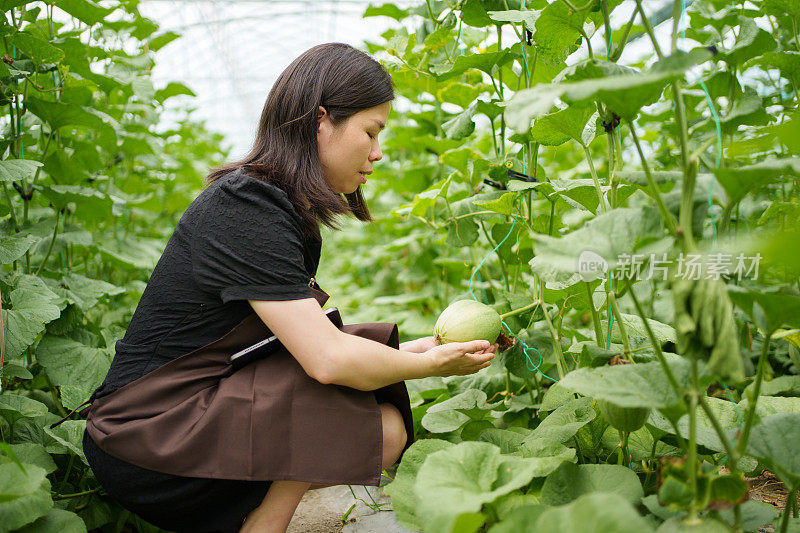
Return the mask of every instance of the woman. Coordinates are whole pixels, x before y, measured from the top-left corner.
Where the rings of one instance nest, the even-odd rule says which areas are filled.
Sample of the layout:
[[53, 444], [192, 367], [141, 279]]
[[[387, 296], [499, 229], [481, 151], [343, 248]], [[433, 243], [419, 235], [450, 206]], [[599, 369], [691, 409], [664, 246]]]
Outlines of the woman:
[[[102, 486], [125, 507], [161, 528], [182, 531], [284, 532], [306, 489], [335, 484], [377, 484], [382, 470], [395, 463], [414, 436], [404, 379], [469, 374], [488, 366], [496, 348], [485, 341], [436, 345], [430, 336], [397, 346], [397, 327], [389, 323], [342, 326], [321, 310], [326, 296], [314, 282], [321, 246], [319, 223], [335, 228], [338, 215], [351, 214], [363, 221], [372, 220], [360, 190], [382, 154], [377, 136], [387, 123], [393, 92], [390, 76], [374, 59], [346, 44], [333, 43], [314, 47], [297, 58], [279, 77], [266, 100], [253, 150], [242, 160], [210, 173], [208, 186], [184, 213], [153, 273], [124, 338], [117, 343], [114, 361], [103, 385], [93, 394], [84, 441], [85, 455]], [[272, 334], [276, 336], [284, 348], [239, 369], [230, 366], [229, 355]]]

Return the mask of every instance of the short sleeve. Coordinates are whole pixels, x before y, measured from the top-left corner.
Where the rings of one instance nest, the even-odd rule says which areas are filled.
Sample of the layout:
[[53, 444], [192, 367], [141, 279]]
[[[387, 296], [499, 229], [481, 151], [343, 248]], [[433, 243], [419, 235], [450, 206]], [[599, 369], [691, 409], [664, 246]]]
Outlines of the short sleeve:
[[237, 172], [232, 176], [223, 177], [207, 188], [180, 221], [189, 225], [193, 275], [201, 288], [217, 295], [225, 303], [235, 300], [293, 300], [313, 297], [309, 284], [310, 277], [304, 264], [303, 249], [303, 236], [301, 222], [285, 194], [277, 187]]

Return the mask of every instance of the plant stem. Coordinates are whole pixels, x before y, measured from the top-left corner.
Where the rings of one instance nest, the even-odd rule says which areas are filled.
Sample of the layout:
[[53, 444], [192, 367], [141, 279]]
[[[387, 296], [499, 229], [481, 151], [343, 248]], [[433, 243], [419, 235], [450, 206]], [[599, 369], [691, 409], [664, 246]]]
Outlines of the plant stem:
[[9, 193], [7, 183], [3, 182], [2, 184], [4, 193], [8, 203], [10, 213], [10, 217], [13, 223], [16, 232], [20, 232], [20, 227], [14, 208], [13, 204], [12, 199]]
[[737, 451], [740, 456], [746, 454], [747, 445], [751, 429], [754, 422], [757, 403], [760, 392], [764, 371], [766, 364], [772, 332], [770, 331], [764, 339], [761, 353], [759, 357], [754, 386], [753, 392], [749, 399], [750, 403], [741, 436], [737, 446]]
[[728, 465], [731, 470], [735, 470], [737, 464], [738, 458], [725, 433], [725, 432], [715, 414], [710, 407], [704, 395], [700, 394], [698, 397], [699, 404], [712, 424], [715, 431], [722, 444], [725, 449], [728, 456]]
[[605, 348], [605, 342], [599, 314], [593, 302], [593, 296], [591, 287], [588, 282], [584, 282], [591, 311], [593, 324], [595, 332], [597, 345], [602, 348]]
[[506, 313], [500, 315], [501, 319], [502, 319], [522, 313], [543, 303], [539, 300], [537, 300], [530, 304], [518, 309], [510, 311]]
[[606, 213], [607, 211], [606, 203], [595, 168], [592, 159], [591, 154], [587, 146], [583, 145], [584, 151], [590, 170], [598, 198], [599, 205], [602, 213]]
[[45, 256], [35, 273], [36, 277], [40, 274], [47, 262], [52, 252], [58, 234], [59, 220], [61, 212], [59, 210], [56, 215], [55, 225], [51, 241]]
[[795, 488], [790, 491], [786, 502], [780, 528], [780, 533], [787, 533], [790, 514], [793, 504], [797, 497], [798, 490], [799, 489]]
[[626, 328], [621, 316], [613, 289], [608, 293], [608, 302], [621, 334], [624, 352], [624, 357], [633, 363], [630, 353], [630, 343]]
[[655, 51], [659, 59], [663, 59], [663, 55], [661, 51], [657, 41], [655, 37], [654, 30], [650, 21], [644, 12], [642, 5], [642, 0], [636, 0], [637, 8], [641, 18], [644, 27], [649, 36], [652, 43]]
[[635, 292], [632, 288], [629, 293], [636, 309], [637, 313], [643, 321], [643, 325], [655, 351], [656, 355], [667, 378], [674, 390], [682, 397], [684, 393], [683, 387], [679, 384], [662, 351], [661, 347], [652, 330], [642, 307], [635, 294]]
[[632, 121], [627, 120], [633, 139], [640, 157], [641, 161], [648, 183], [651, 193], [655, 200], [660, 213], [665, 224], [671, 235], [678, 237], [677, 232], [673, 216], [669, 212], [651, 173], [642, 149]]
[[[553, 350], [556, 355], [557, 370], [559, 374], [559, 380], [564, 378], [565, 372], [565, 366], [566, 366], [562, 350], [561, 349], [560, 338], [549, 316], [546, 305], [542, 305], [542, 310], [544, 314], [544, 317], [550, 331], [553, 344]], [[540, 294], [540, 298], [544, 303], [543, 294]], [[543, 292], [543, 287], [539, 289]]]
[[697, 464], [697, 446], [696, 431], [697, 427], [696, 411], [699, 395], [698, 391], [697, 360], [693, 358], [690, 365], [691, 373], [691, 383], [692, 389], [688, 391], [689, 401], [689, 437], [688, 458], [690, 479], [690, 483], [692, 494], [692, 501], [689, 508], [689, 520], [693, 522], [697, 520], [698, 493]]

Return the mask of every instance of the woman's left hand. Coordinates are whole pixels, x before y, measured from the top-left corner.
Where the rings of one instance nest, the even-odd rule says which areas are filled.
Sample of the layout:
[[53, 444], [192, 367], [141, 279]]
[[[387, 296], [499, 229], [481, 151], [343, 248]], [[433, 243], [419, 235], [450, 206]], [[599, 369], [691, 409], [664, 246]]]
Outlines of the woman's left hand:
[[437, 346], [434, 336], [429, 336], [406, 342], [400, 345], [400, 350], [415, 353], [423, 353], [436, 346]]

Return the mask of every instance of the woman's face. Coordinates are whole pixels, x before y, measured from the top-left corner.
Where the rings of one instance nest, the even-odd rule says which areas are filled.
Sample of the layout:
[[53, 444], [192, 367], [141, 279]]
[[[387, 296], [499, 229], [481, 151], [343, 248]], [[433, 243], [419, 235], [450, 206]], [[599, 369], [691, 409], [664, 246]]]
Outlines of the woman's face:
[[323, 171], [332, 189], [339, 193], [354, 193], [359, 186], [367, 181], [366, 175], [373, 171], [373, 163], [383, 157], [378, 139], [378, 135], [385, 125], [392, 105], [387, 102], [377, 106], [360, 111], [351, 116], [337, 127], [332, 123], [326, 110], [320, 105], [318, 112], [318, 148]]

